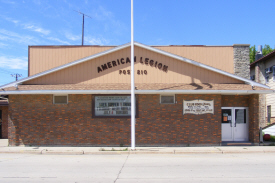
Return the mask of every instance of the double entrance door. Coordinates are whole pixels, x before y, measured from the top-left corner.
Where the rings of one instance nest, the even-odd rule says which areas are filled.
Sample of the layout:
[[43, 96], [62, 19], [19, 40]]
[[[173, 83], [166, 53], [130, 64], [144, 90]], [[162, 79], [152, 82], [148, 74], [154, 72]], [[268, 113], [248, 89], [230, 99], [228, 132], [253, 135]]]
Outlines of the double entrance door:
[[246, 107], [222, 107], [222, 141], [248, 141], [248, 108]]

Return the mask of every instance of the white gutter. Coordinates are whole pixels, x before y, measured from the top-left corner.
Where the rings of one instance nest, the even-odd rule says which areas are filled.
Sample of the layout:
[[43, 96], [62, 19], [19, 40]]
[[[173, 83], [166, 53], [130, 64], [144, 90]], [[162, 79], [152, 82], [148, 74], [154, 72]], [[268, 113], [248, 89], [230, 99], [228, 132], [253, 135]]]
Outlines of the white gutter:
[[[135, 90], [135, 94], [266, 94], [275, 93], [275, 90]], [[23, 90], [21, 91], [0, 91], [0, 95], [18, 95], [25, 94], [23, 95], [40, 94], [131, 94], [131, 90]]]

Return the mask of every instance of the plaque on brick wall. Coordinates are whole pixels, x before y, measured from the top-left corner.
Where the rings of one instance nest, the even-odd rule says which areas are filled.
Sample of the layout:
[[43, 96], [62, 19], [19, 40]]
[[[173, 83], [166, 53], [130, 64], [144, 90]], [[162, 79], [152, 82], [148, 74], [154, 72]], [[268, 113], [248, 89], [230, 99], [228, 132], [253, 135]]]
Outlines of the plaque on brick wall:
[[214, 100], [191, 100], [189, 101], [183, 100], [183, 114], [201, 114], [210, 113], [214, 114]]

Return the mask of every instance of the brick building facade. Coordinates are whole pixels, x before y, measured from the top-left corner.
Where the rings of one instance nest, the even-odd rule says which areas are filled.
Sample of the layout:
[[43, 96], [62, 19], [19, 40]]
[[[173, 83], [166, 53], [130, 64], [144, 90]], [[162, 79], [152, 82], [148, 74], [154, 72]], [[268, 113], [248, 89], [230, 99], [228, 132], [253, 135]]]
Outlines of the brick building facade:
[[[167, 47], [153, 47], [135, 43], [136, 69], [136, 114], [135, 137], [137, 146], [188, 146], [219, 145], [224, 141], [248, 141], [256, 145], [259, 141], [259, 94], [273, 92], [265, 86], [234, 74], [234, 62], [239, 59], [234, 59], [235, 53], [244, 54], [238, 56], [243, 62], [247, 56], [245, 51], [235, 52], [239, 48], [246, 50], [248, 45], [239, 45], [231, 47], [198, 47], [201, 54], [209, 54], [209, 58], [217, 58], [217, 68], [208, 65], [215, 64], [210, 61], [206, 64], [186, 58], [178, 54], [186, 54], [190, 58], [197, 58], [195, 47]], [[29, 77], [3, 86], [0, 95], [9, 95], [8, 120], [8, 131], [9, 145], [14, 146], [23, 145], [42, 146], [129, 146], [131, 142], [131, 122], [129, 108], [130, 85], [128, 71], [130, 64], [126, 65], [129, 59], [129, 44], [124, 45], [104, 50], [86, 57], [81, 56], [73, 62], [67, 58], [67, 63], [42, 69], [33, 67], [40, 60], [34, 59], [42, 57], [36, 49], [49, 50], [48, 47], [35, 47], [30, 49], [29, 62]], [[223, 68], [223, 64], [218, 64], [221, 58], [228, 59], [225, 55], [230, 53], [232, 54], [231, 60], [232, 66]], [[221, 48], [224, 55], [213, 55], [213, 53], [218, 53]], [[49, 47], [57, 54], [59, 47], [55, 48]], [[94, 72], [84, 72], [88, 67]], [[78, 47], [82, 52], [86, 47]], [[92, 51], [99, 49], [92, 47]], [[217, 52], [209, 51], [211, 48]]]

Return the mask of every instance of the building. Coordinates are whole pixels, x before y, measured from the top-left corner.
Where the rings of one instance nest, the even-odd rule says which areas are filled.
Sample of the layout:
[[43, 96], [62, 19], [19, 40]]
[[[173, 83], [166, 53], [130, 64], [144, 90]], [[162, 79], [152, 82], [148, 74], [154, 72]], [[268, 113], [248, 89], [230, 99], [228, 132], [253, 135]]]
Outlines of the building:
[[0, 97], [0, 139], [8, 139], [8, 100], [5, 99], [7, 98], [4, 98]]
[[[249, 80], [249, 45], [217, 46], [149, 46], [135, 42], [135, 83], [136, 105], [136, 146], [187, 146], [220, 145], [224, 142], [233, 141], [248, 141], [255, 145], [259, 142], [259, 95], [274, 92], [265, 85]], [[41, 146], [45, 145], [94, 146], [129, 146], [131, 142], [130, 99], [130, 43], [119, 46], [29, 46], [29, 77], [1, 86], [0, 95], [7, 95], [9, 99], [8, 126], [8, 137], [10, 146], [24, 145]]]
[[[256, 61], [250, 64], [250, 74], [251, 80], [264, 84], [268, 86], [272, 89], [274, 90], [275, 88], [275, 51], [272, 52], [264, 56], [262, 54], [261, 46], [259, 46], [258, 50], [259, 50], [256, 55]], [[275, 95], [273, 94], [267, 94], [265, 95], [260, 95], [261, 103], [260, 105], [261, 109], [261, 122], [259, 126], [264, 127], [269, 124], [274, 123], [275, 123]]]

